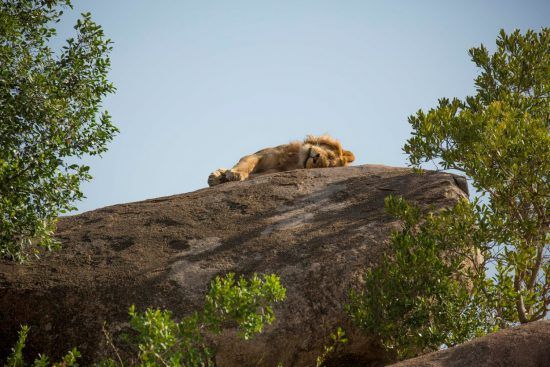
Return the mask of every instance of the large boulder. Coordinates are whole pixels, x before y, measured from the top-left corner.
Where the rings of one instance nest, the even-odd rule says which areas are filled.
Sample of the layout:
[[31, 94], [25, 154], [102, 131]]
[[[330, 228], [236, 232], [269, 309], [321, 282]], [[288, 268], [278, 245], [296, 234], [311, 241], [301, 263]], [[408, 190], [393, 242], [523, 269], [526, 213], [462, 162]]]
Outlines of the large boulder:
[[438, 208], [452, 205], [460, 198], [467, 196], [465, 179], [445, 173], [414, 174], [409, 169], [367, 165], [363, 166], [324, 169], [299, 170], [257, 177], [249, 181], [229, 183], [185, 194], [108, 207], [60, 219], [56, 236], [63, 244], [63, 248], [29, 264], [0, 263], [0, 358], [5, 358], [21, 324], [31, 325], [27, 352], [32, 356], [40, 351], [56, 358], [75, 345], [82, 352], [84, 364], [109, 352], [101, 329], [105, 320], [114, 335], [128, 323], [127, 310], [132, 303], [142, 310], [148, 306], [169, 308], [177, 315], [185, 315], [201, 306], [209, 282], [215, 275], [230, 272], [248, 275], [255, 273], [277, 273], [287, 290], [287, 301], [276, 306], [276, 321], [261, 334], [249, 342], [238, 339], [234, 330], [228, 330], [217, 338], [219, 366], [276, 366], [279, 361], [285, 366], [312, 366], [329, 335], [339, 325], [351, 332], [350, 341], [342, 351], [342, 360], [363, 363], [381, 359], [380, 353], [367, 338], [349, 326], [344, 309], [349, 288], [359, 285], [364, 266], [377, 261], [387, 246], [388, 234], [400, 225], [384, 211], [384, 198], [390, 194], [403, 196], [426, 207]]

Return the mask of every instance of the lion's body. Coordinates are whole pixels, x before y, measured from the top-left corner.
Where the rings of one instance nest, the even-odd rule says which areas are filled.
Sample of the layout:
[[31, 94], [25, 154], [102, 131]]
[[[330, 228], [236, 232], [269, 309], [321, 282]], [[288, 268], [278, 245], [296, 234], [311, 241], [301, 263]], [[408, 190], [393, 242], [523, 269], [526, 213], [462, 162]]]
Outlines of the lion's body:
[[209, 186], [213, 186], [228, 181], [241, 181], [253, 176], [277, 172], [287, 171], [297, 169], [331, 167], [345, 166], [354, 161], [354, 156], [352, 152], [343, 150], [339, 141], [327, 135], [317, 137], [313, 136], [309, 136], [302, 142], [293, 142], [284, 145], [263, 149], [255, 153], [241, 158], [237, 164], [229, 170], [225, 169], [219, 169], [215, 171], [209, 176], [208, 181]]

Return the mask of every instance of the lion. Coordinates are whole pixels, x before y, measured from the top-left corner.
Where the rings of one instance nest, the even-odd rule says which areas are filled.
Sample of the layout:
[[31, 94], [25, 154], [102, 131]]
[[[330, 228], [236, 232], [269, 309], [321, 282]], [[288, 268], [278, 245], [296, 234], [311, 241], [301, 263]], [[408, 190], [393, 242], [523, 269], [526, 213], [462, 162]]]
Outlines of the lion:
[[355, 160], [354, 154], [350, 151], [343, 149], [339, 141], [328, 135], [317, 136], [309, 135], [301, 142], [294, 141], [287, 144], [263, 149], [253, 154], [245, 156], [231, 169], [225, 169], [221, 168], [213, 172], [209, 175], [208, 182], [209, 186], [213, 186], [230, 181], [242, 181], [252, 177], [260, 175], [297, 169], [303, 169], [333, 167], [339, 167], [347, 165]]

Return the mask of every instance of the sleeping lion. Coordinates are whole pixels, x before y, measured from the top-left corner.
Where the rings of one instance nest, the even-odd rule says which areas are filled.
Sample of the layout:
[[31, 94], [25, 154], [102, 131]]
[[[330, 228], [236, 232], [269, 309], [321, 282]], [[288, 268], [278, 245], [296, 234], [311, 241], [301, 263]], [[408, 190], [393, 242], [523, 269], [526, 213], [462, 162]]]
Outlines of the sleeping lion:
[[254, 176], [297, 169], [335, 167], [345, 166], [354, 161], [355, 157], [351, 151], [343, 150], [339, 141], [327, 135], [317, 136], [308, 135], [303, 142], [295, 141], [284, 145], [263, 149], [255, 153], [241, 158], [237, 164], [229, 170], [221, 168], [211, 173], [208, 179], [209, 186], [213, 186], [230, 181], [242, 181]]

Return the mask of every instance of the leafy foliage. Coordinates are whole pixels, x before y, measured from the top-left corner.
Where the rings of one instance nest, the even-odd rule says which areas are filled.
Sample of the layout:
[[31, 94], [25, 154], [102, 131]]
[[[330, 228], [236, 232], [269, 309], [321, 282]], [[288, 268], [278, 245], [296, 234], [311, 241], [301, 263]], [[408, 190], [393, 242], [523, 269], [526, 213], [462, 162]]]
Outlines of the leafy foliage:
[[365, 283], [361, 290], [351, 292], [348, 312], [355, 323], [379, 339], [382, 345], [398, 359], [407, 358], [436, 349], [442, 345], [453, 346], [497, 328], [492, 310], [491, 296], [492, 282], [485, 279], [484, 266], [471, 244], [485, 240], [479, 231], [471, 231], [478, 219], [470, 209], [471, 203], [463, 201], [451, 209], [445, 209], [439, 213], [423, 216], [418, 207], [410, 205], [403, 198], [388, 196], [386, 200], [386, 207], [389, 213], [403, 221], [403, 229], [392, 234], [390, 241], [390, 249], [378, 265], [368, 269], [364, 277]]
[[[23, 325], [19, 333], [19, 337], [17, 343], [12, 349], [12, 353], [6, 362], [5, 367], [24, 367], [25, 365], [22, 352], [25, 345], [30, 327]], [[52, 363], [49, 361], [48, 357], [41, 355], [33, 362], [32, 367], [39, 367], [77, 367], [76, 359], [80, 357], [80, 353], [74, 348], [64, 356], [60, 362]]]
[[550, 28], [544, 28], [538, 33], [530, 30], [523, 34], [516, 30], [509, 35], [501, 31], [496, 43], [498, 49], [492, 54], [482, 45], [469, 51], [473, 61], [482, 71], [475, 81], [478, 94], [463, 101], [442, 99], [438, 107], [426, 113], [419, 111], [408, 119], [413, 128], [413, 136], [404, 147], [413, 165], [417, 166], [435, 158], [444, 169], [455, 169], [465, 173], [471, 180], [472, 184], [488, 203], [480, 212], [488, 226], [486, 230], [492, 245], [503, 302], [515, 305], [515, 314], [508, 312], [504, 316], [508, 322], [519, 321], [523, 323], [544, 318], [550, 308], [550, 292], [549, 235], [550, 189], [548, 177], [550, 164]]
[[237, 280], [231, 272], [224, 277], [217, 277], [211, 282], [210, 289], [206, 297], [204, 310], [183, 318], [180, 322], [174, 320], [170, 311], [149, 308], [143, 313], [136, 312], [133, 305], [130, 310], [132, 328], [139, 333], [135, 342], [139, 350], [138, 365], [143, 367], [160, 366], [214, 366], [214, 351], [208, 343], [204, 336], [205, 332], [220, 333], [223, 327], [233, 322], [239, 329], [242, 337], [248, 339], [263, 330], [264, 325], [271, 324], [274, 320], [272, 304], [284, 300], [286, 291], [281, 285], [279, 278], [275, 275], [252, 276], [250, 280], [241, 277]]
[[60, 20], [63, 7], [71, 6], [70, 0], [7, 0], [0, 3], [0, 130], [0, 256], [18, 260], [27, 258], [31, 245], [39, 245], [50, 250], [58, 245], [51, 239], [57, 214], [74, 209], [71, 203], [83, 197], [79, 187], [80, 182], [91, 178], [87, 165], [73, 163], [83, 156], [101, 154], [118, 129], [111, 124], [109, 113], [100, 111], [102, 99], [115, 90], [107, 78], [110, 61], [108, 55], [111, 49], [111, 40], [105, 39], [102, 28], [92, 21], [88, 12], [75, 25], [76, 37], [68, 39], [65, 46], [57, 53], [51, 49], [50, 42], [56, 31], [53, 25]]
[[378, 336], [382, 344], [400, 358], [413, 356], [444, 345], [453, 345], [487, 332], [519, 322], [523, 323], [544, 318], [550, 307], [549, 221], [547, 214], [550, 210], [548, 173], [550, 169], [550, 29], [544, 28], [538, 33], [530, 30], [523, 34], [516, 30], [509, 35], [501, 31], [493, 55], [482, 45], [469, 51], [472, 59], [482, 71], [475, 81], [477, 94], [462, 100], [441, 99], [437, 108], [424, 112], [420, 110], [408, 119], [414, 131], [404, 148], [416, 170], [424, 163], [433, 160], [444, 169], [453, 169], [465, 173], [481, 196], [471, 203], [463, 201], [453, 208], [423, 217], [419, 210], [401, 199], [389, 198], [386, 202], [388, 210], [404, 222], [403, 230], [392, 235], [391, 251], [379, 265], [367, 271], [364, 288], [351, 294], [350, 315], [361, 327]]
[[279, 277], [275, 275], [265, 275], [261, 278], [255, 275], [249, 280], [242, 277], [237, 280], [231, 272], [224, 278], [216, 277], [212, 283], [205, 302], [203, 318], [210, 329], [218, 332], [223, 324], [231, 320], [237, 324], [240, 330], [240, 334], [245, 340], [250, 338], [253, 334], [261, 333], [265, 324], [271, 324], [274, 320], [274, 314], [270, 304], [284, 300], [286, 293], [285, 288], [281, 287]]
[[25, 345], [28, 334], [29, 328], [26, 324], [20, 329], [18, 340], [16, 344], [12, 349], [12, 354], [8, 359], [6, 365], [10, 367], [21, 367], [24, 365], [23, 360], [23, 356], [22, 351]]
[[[261, 332], [265, 324], [271, 324], [274, 320], [272, 305], [285, 299], [287, 292], [276, 275], [253, 275], [250, 280], [241, 277], [236, 281], [234, 274], [230, 273], [224, 277], [216, 277], [211, 283], [203, 311], [194, 313], [177, 322], [170, 311], [150, 308], [143, 313], [137, 312], [133, 305], [129, 310], [130, 324], [136, 336], [129, 339], [137, 351], [138, 357], [124, 362], [108, 334], [106, 333], [108, 344], [114, 348], [117, 359], [106, 359], [97, 363], [97, 367], [136, 366], [145, 367], [168, 366], [178, 367], [183, 366], [214, 366], [214, 350], [205, 338], [205, 333], [220, 333], [224, 324], [233, 323], [240, 329], [242, 338], [248, 339]], [[12, 354], [7, 362], [6, 367], [25, 367], [22, 353], [29, 329], [26, 325], [20, 331], [18, 341], [12, 350]], [[77, 366], [76, 360], [81, 354], [74, 348], [58, 363], [54, 363], [53, 366]], [[50, 365], [47, 357], [41, 355], [32, 365], [36, 367], [46, 367]]]
[[148, 309], [143, 313], [137, 313], [132, 305], [129, 312], [131, 319], [130, 323], [133, 329], [137, 331], [139, 335], [136, 342], [139, 350], [139, 366], [213, 366], [213, 351], [207, 346], [201, 331], [200, 317], [197, 313], [184, 319], [180, 322], [176, 322], [169, 310]]
[[324, 346], [323, 351], [316, 359], [316, 367], [323, 367], [326, 361], [329, 356], [337, 351], [340, 346], [348, 342], [345, 331], [340, 327], [338, 327], [335, 332], [331, 333], [330, 338], [330, 343]]

